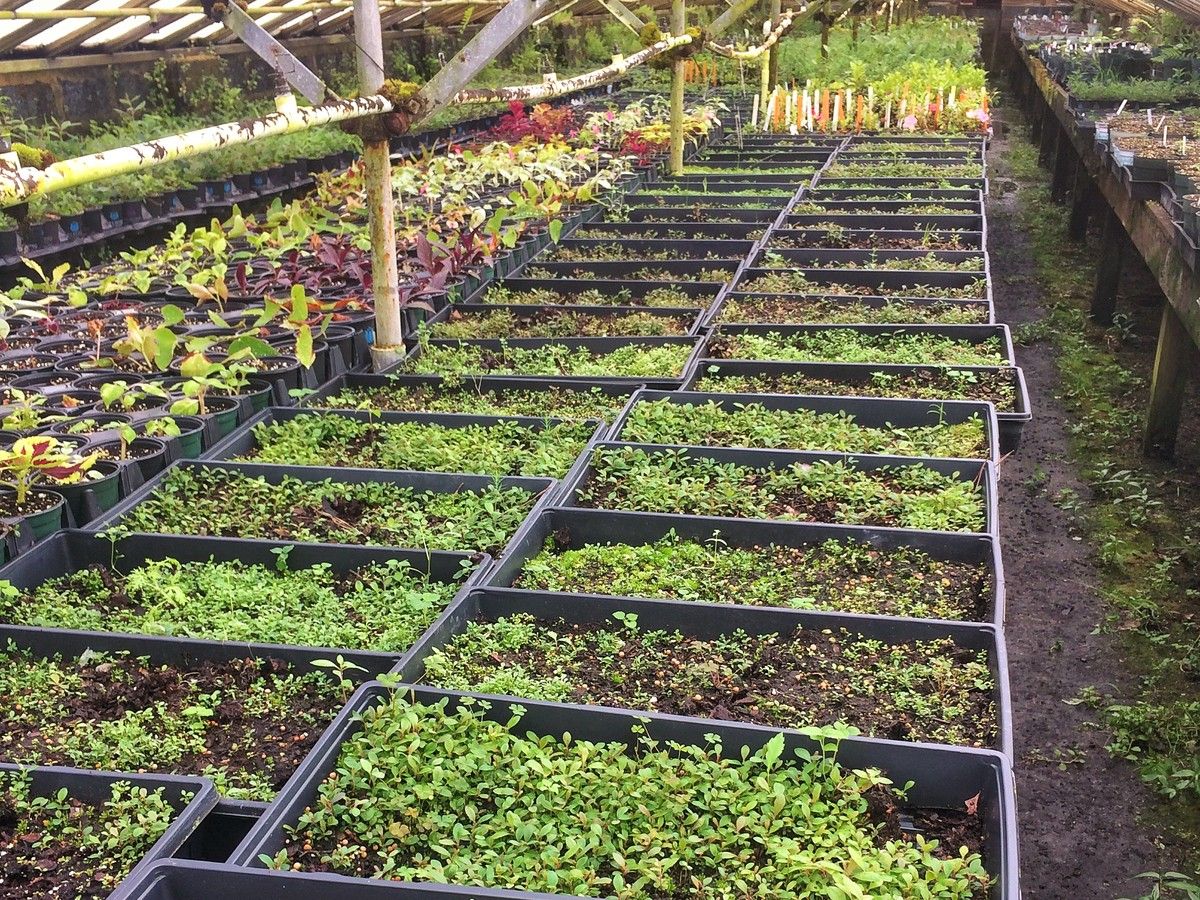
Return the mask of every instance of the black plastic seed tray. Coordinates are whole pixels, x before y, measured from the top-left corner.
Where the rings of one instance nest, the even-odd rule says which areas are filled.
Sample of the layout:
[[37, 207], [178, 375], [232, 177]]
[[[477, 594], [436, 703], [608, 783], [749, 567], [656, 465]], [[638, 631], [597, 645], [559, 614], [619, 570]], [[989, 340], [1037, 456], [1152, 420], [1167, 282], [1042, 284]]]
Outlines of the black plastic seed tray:
[[874, 178], [870, 177], [840, 177], [835, 175], [821, 178], [820, 186], [825, 189], [836, 189], [855, 190], [880, 188], [900, 192], [930, 188], [935, 189], [968, 189], [977, 193], [981, 188], [978, 178], [957, 178], [887, 177]]
[[[959, 298], [991, 301], [991, 284], [985, 272], [955, 272], [941, 271], [857, 268], [802, 268], [796, 267], [785, 271], [799, 274], [809, 281], [818, 285], [831, 284], [845, 284], [870, 288], [871, 295], [892, 296], [891, 291], [910, 290], [920, 287], [950, 289], [966, 288], [977, 283], [983, 288], [982, 296]], [[780, 271], [776, 269], [748, 267], [743, 269], [734, 286], [741, 291], [754, 290], [752, 284], [754, 280]], [[858, 296], [850, 293], [848, 297]], [[864, 258], [870, 255], [866, 252]]]
[[978, 187], [958, 189], [954, 188], [916, 187], [904, 189], [889, 188], [827, 187], [822, 184], [805, 194], [805, 201], [822, 203], [831, 202], [877, 200], [900, 201], [914, 203], [977, 202], [979, 194]]
[[618, 613], [636, 614], [639, 628], [655, 631], [681, 632], [686, 639], [713, 641], [740, 631], [759, 636], [790, 633], [799, 628], [815, 631], [844, 629], [863, 638], [894, 643], [948, 639], [961, 649], [987, 652], [989, 669], [997, 685], [993, 699], [997, 715], [997, 733], [992, 747], [1012, 758], [1012, 715], [1004, 641], [998, 630], [990, 625], [769, 607], [693, 603], [680, 601], [616, 597], [593, 594], [560, 593], [483, 588], [472, 591], [440, 617], [406, 655], [394, 671], [406, 683], [421, 683], [424, 679], [426, 658], [463, 633], [472, 621], [493, 621], [516, 614], [528, 614], [545, 621], [563, 619], [572, 624], [611, 624]]
[[[640, 306], [499, 304], [483, 303], [459, 303], [445, 308], [426, 322], [426, 326], [435, 326], [456, 318], [481, 317], [496, 313], [507, 312], [517, 319], [530, 319], [544, 313], [568, 313], [585, 316], [616, 318], [633, 315], [648, 316], [659, 319], [677, 319], [682, 329], [682, 334], [693, 334], [699, 331], [706, 308], [696, 307], [652, 307]], [[431, 328], [431, 337], [438, 337], [436, 328]]]
[[73, 798], [89, 804], [99, 804], [111, 799], [113, 785], [121, 781], [151, 792], [162, 790], [162, 796], [176, 812], [167, 829], [110, 895], [110, 900], [119, 900], [130, 897], [133, 886], [156, 861], [168, 857], [180, 847], [219, 799], [213, 783], [206, 778], [90, 770], [53, 766], [26, 766], [0, 762], [0, 770], [12, 773], [25, 773], [30, 777], [30, 797], [52, 797], [64, 789]]
[[[341, 573], [392, 560], [402, 561], [440, 583], [455, 582], [467, 564], [473, 567], [458, 589], [458, 597], [476, 585], [490, 567], [491, 556], [476, 554], [225, 538], [173, 535], [132, 535], [113, 542], [93, 532], [74, 530], [57, 533], [0, 570], [0, 576], [21, 591], [33, 590], [45, 582], [101, 565], [126, 572], [151, 561], [171, 559], [181, 562], [238, 562], [274, 569], [280, 562], [279, 551], [289, 547], [285, 562], [291, 571], [327, 563], [335, 573]], [[187, 665], [198, 659], [225, 661], [249, 656], [282, 658], [306, 667], [315, 659], [331, 659], [338, 653], [373, 672], [385, 671], [401, 653], [341, 648], [323, 648], [159, 635], [41, 628], [30, 626], [1, 625], [0, 635], [41, 652], [79, 653], [91, 647], [98, 650], [126, 649], [162, 664]]]
[[[536, 377], [555, 384], [582, 381], [588, 383], [603, 382], [625, 385], [641, 384], [673, 388], [684, 378], [701, 351], [704, 342], [694, 337], [643, 337], [597, 338], [526, 338], [504, 341], [497, 339], [482, 339], [466, 341], [434, 339], [427, 342], [428, 346], [454, 346], [466, 344], [499, 352], [505, 347], [529, 349], [553, 345], [585, 350], [593, 356], [601, 356], [630, 345], [648, 347], [689, 346], [693, 348], [680, 370], [668, 376], [656, 377], [614, 375], [610, 376], [540, 376], [491, 374], [484, 372], [465, 375], [463, 379], [471, 379], [476, 374], [493, 378], [519, 377], [525, 379]], [[407, 362], [417, 360], [424, 345], [418, 344], [395, 370], [395, 374], [406, 374], [403, 368]]]
[[[1002, 754], [992, 751], [847, 737], [838, 744], [837, 761], [848, 769], [879, 767], [897, 784], [915, 783], [905, 797], [914, 807], [962, 809], [966, 801], [976, 797], [985, 828], [983, 855], [995, 882], [988, 893], [992, 900], [1019, 899], [1015, 795], [1011, 766]], [[521, 701], [521, 733], [559, 736], [568, 731], [574, 740], [635, 742], [633, 728], [644, 728], [646, 736], [661, 743], [707, 745], [709, 735], [718, 735], [726, 753], [736, 754], [742, 745], [757, 750], [779, 733], [778, 729], [653, 714], [633, 713], [579, 705]], [[341, 744], [362, 727], [355, 717], [359, 711], [388, 701], [394, 690], [404, 692], [418, 702], [429, 704], [448, 698], [451, 710], [468, 694], [401, 685], [394, 688], [372, 683], [360, 689], [310, 754], [308, 763], [298, 772], [229, 860], [234, 864], [261, 867], [260, 854], [273, 855], [283, 844], [285, 826], [292, 825], [315, 799], [319, 785], [336, 765]], [[506, 722], [513, 718], [513, 702], [497, 697], [484, 715], [493, 721]], [[811, 740], [794, 733], [785, 733], [785, 755], [789, 760], [796, 749], [818, 750]]]
[[[460, 385], [477, 393], [494, 392], [500, 394], [517, 391], [526, 392], [539, 392], [596, 393], [612, 398], [615, 405], [623, 405], [632, 392], [642, 385], [617, 385], [597, 380], [587, 381], [582, 379], [572, 382], [549, 383], [543, 378], [522, 378], [505, 376], [458, 379], [435, 375], [392, 375], [351, 373], [332, 380], [315, 393], [305, 398], [301, 405], [310, 409], [348, 389], [379, 390], [390, 386], [450, 390]], [[546, 413], [552, 415], [556, 411], [547, 398]]]
[[[695, 258], [734, 259], [745, 256], [755, 242], [748, 240], [621, 239], [619, 245], [622, 250], [629, 252], [671, 253], [671, 262]], [[546, 261], [551, 261], [558, 249], [582, 251], [590, 249], [599, 250], [612, 247], [616, 239], [571, 238], [565, 238], [551, 248]], [[590, 260], [562, 260], [569, 263], [592, 264]], [[778, 202], [779, 209], [785, 205], [786, 198]]]
[[[862, 249], [871, 249], [877, 241], [903, 240], [916, 242], [918, 250], [922, 241], [954, 237], [965, 249], [980, 251], [983, 247], [983, 233], [979, 231], [959, 231], [948, 229], [930, 231], [926, 230], [893, 230], [862, 228], [847, 228], [837, 235], [851, 246], [843, 249], [856, 249], [855, 244], [860, 244]], [[827, 229], [812, 228], [802, 229], [779, 229], [772, 232], [766, 246], [770, 249], [776, 239], [813, 242], [813, 249], [842, 249], [821, 247], [821, 243], [830, 239], [830, 233]], [[776, 249], [789, 249], [784, 246]]]
[[[765, 298], [784, 303], [794, 300], [798, 303], [804, 301], [817, 301], [835, 304], [852, 302], [867, 307], [879, 308], [890, 305], [919, 308], [924, 307], [953, 308], [961, 310], [978, 310], [980, 324], [989, 324], [995, 321], [993, 304], [987, 300], [969, 300], [910, 297], [892, 298], [876, 295], [854, 295], [790, 294], [778, 295], [736, 291], [728, 293], [710, 309], [705, 321], [708, 326], [743, 324], [773, 324], [774, 320], [761, 319], [752, 321], [733, 318], [727, 311], [729, 303], [738, 299], [751, 300], [755, 298]], [[813, 319], [810, 324], [820, 324], [821, 319]]]
[[321, 873], [280, 872], [203, 862], [168, 860], [156, 864], [138, 877], [126, 880], [130, 886], [123, 900], [216, 900], [220, 898], [254, 898], [258, 900], [539, 900], [553, 900], [560, 895], [431, 884], [416, 884], [377, 879], [359, 879]]
[[[985, 250], [886, 249], [822, 248], [806, 249], [772, 248], [768, 246], [757, 253], [752, 260], [753, 265], [760, 267], [768, 254], [780, 257], [790, 264], [792, 269], [805, 269], [824, 263], [837, 263], [855, 270], [886, 271], [901, 271], [910, 276], [914, 273], [924, 274], [924, 270], [916, 269], [891, 270], [873, 268], [877, 263], [931, 258], [947, 263], [960, 263], [973, 260], [979, 260], [979, 268], [965, 271], [983, 273], [987, 270]], [[829, 268], [840, 281], [847, 268]]]
[[[547, 417], [497, 416], [452, 413], [384, 412], [369, 410], [327, 410], [299, 409], [292, 407], [270, 407], [257, 415], [199, 458], [206, 460], [230, 460], [253, 453], [258, 445], [254, 432], [256, 426], [287, 422], [303, 416], [330, 416], [348, 418], [363, 422], [381, 422], [386, 424], [415, 423], [444, 426], [449, 428], [488, 427], [507, 422], [511, 422], [534, 431], [541, 430], [561, 423], [566, 420]], [[600, 439], [608, 430], [608, 425], [598, 420], [586, 420], [595, 427], [589, 441]]]
[[[901, 199], [878, 199], [868, 198], [861, 200], [831, 200], [819, 201], [822, 208], [821, 215], [866, 215], [878, 221], [885, 216], [894, 215], [924, 215], [920, 213], [905, 213], [906, 208], [920, 204], [920, 201]], [[952, 200], [937, 201], [937, 205], [951, 212], [930, 214], [935, 217], [944, 216], [981, 214], [982, 204], [978, 196], [974, 199], [957, 201]], [[858, 213], [862, 208], [869, 208], [878, 212]]]
[[[99, 518], [90, 522], [86, 531], [99, 532], [118, 524], [136, 506], [148, 499], [176, 469], [211, 469], [235, 471], [251, 478], [263, 478], [268, 484], [279, 484], [288, 477], [311, 482], [329, 481], [356, 484], [383, 482], [409, 488], [416, 492], [453, 493], [464, 491], [479, 491], [497, 485], [504, 489], [518, 488], [537, 497], [531, 512], [544, 503], [557, 483], [554, 479], [513, 477], [495, 478], [477, 475], [399, 471], [393, 470], [296, 466], [247, 463], [215, 462], [183, 460], [176, 463]], [[213, 542], [230, 540], [224, 537], [208, 537]], [[353, 545], [323, 544], [328, 547], [359, 546]], [[460, 548], [462, 552], [473, 552], [475, 548]]]
[[946, 372], [958, 373], [966, 385], [986, 374], [1004, 373], [1012, 378], [1016, 396], [1013, 410], [998, 409], [999, 445], [1002, 456], [1012, 453], [1019, 447], [1024, 426], [1032, 419], [1032, 409], [1023, 372], [1019, 367], [975, 366], [945, 366], [855, 363], [806, 363], [709, 359], [701, 359], [681, 388], [684, 390], [694, 389], [701, 379], [794, 376], [812, 378], [844, 385], [844, 391], [839, 391], [838, 396], [864, 396], [856, 391], [856, 386], [876, 384], [891, 379], [923, 374], [940, 375]]
[[[538, 279], [512, 275], [497, 285], [509, 292], [517, 292], [537, 290], [552, 291], [565, 299], [591, 291], [610, 296], [627, 295], [629, 299], [622, 297], [620, 305], [637, 305], [636, 300], [665, 287], [698, 301], [696, 305], [707, 306], [720, 290], [720, 286], [715, 283], [674, 281], [668, 282], [613, 278], [605, 279], [582, 279], [564, 278]], [[482, 293], [475, 298], [475, 303], [488, 303], [490, 290]], [[513, 302], [507, 298], [496, 302], [509, 303]]]
[[[662, 276], [658, 286], [671, 286], [691, 279], [678, 276], [695, 276], [703, 272], [724, 272], [731, 276], [741, 262], [740, 257], [723, 259], [641, 260], [627, 260], [610, 262], [566, 261], [561, 262], [533, 259], [523, 271], [535, 268], [550, 273], [555, 279], [560, 276], [586, 282], [591, 280], [585, 277], [581, 278], [577, 273], [592, 273], [597, 280], [618, 281], [624, 278], [636, 279], [640, 271], [650, 271]], [[694, 283], [720, 284], [720, 282], [706, 280]]]
[[[779, 469], [798, 464], [803, 465], [821, 461], [846, 463], [862, 471], [919, 466], [959, 480], [981, 486], [985, 524], [983, 529], [973, 533], [995, 535], [998, 527], [997, 498], [995, 469], [991, 461], [917, 457], [905, 457], [871, 454], [826, 453], [816, 451], [758, 450], [678, 445], [659, 445], [619, 442], [609, 440], [593, 443], [586, 466], [575, 469], [571, 480], [564, 480], [563, 487], [554, 500], [555, 505], [574, 508], [614, 508], [586, 506], [579, 501], [579, 492], [589, 484], [592, 476], [591, 458], [601, 450], [640, 449], [652, 454], [675, 450], [692, 459], [708, 459], [720, 464], [728, 464], [761, 469]], [[885, 529], [905, 533], [914, 530], [900, 527]], [[792, 521], [787, 519], [756, 520], [746, 519], [750, 521]], [[659, 513], [632, 510], [650, 515], [663, 515]]]
[[[848, 416], [859, 426], [883, 429], [922, 427], [959, 424], [977, 417], [983, 425], [986, 450], [983, 458], [999, 461], [998, 430], [994, 407], [991, 403], [966, 401], [828, 397], [799, 395], [791, 396], [665, 391], [643, 389], [634, 393], [626, 407], [614, 422], [608, 433], [609, 440], [618, 441], [638, 440], [626, 434], [630, 418], [638, 404], [667, 402], [676, 405], [703, 405], [712, 403], [729, 413], [752, 403], [768, 410], [784, 412], [810, 411], [819, 414]], [[778, 447], [778, 449], [830, 451], [827, 446]], [[732, 444], [716, 444], [712, 446], [740, 446]]]
[[636, 195], [640, 207], [695, 208], [704, 208], [715, 205], [735, 209], [783, 208], [791, 199], [793, 194], [789, 191], [779, 196], [748, 196], [728, 193], [718, 194], [697, 189], [697, 192], [685, 193], [662, 193], [644, 192]]
[[665, 188], [691, 188], [697, 191], [709, 191], [715, 193], [752, 189], [789, 190], [798, 186], [797, 176], [807, 182], [809, 176], [773, 175], [768, 174], [749, 181], [728, 175], [697, 175], [669, 176], [656, 183]]
[[984, 232], [984, 217], [978, 208], [974, 213], [951, 214], [911, 214], [899, 213], [871, 214], [849, 213], [833, 209], [827, 209], [819, 213], [788, 213], [783, 224], [786, 229], [802, 229], [822, 225], [835, 225], [847, 229], [873, 229], [885, 231], [902, 230], [958, 230], [966, 232]]
[[[980, 344], [991, 339], [998, 339], [1005, 358], [1011, 366], [1014, 360], [1014, 353], [1010, 331], [1007, 325], [1000, 324], [992, 325], [855, 325], [820, 324], [806, 325], [723, 325], [713, 331], [710, 341], [722, 334], [777, 334], [785, 336], [822, 331], [851, 329], [855, 331], [877, 335], [906, 334], [926, 334], [940, 336], [973, 344]], [[873, 366], [876, 370], [882, 364], [867, 363], [862, 365]]]
[[627, 222], [668, 222], [684, 227], [694, 224], [771, 223], [777, 218], [778, 211], [771, 209], [734, 209], [709, 206], [698, 211], [687, 207], [679, 208], [652, 206], [634, 206], [627, 209]]
[[[559, 547], [574, 549], [590, 544], [652, 545], [672, 534], [685, 541], [706, 542], [718, 538], [723, 546], [734, 548], [764, 547], [772, 544], [783, 547], [813, 547], [832, 540], [868, 545], [882, 551], [911, 548], [940, 561], [983, 565], [990, 572], [991, 590], [984, 610], [980, 610], [979, 620], [1002, 628], [1005, 617], [1005, 581], [998, 540], [990, 536], [913, 530], [880, 529], [867, 526], [834, 525], [779, 521], [766, 523], [749, 520], [685, 515], [646, 514], [635, 512], [559, 507], [549, 507], [527, 520], [513, 540], [509, 553], [486, 573], [484, 580], [487, 587], [513, 588], [527, 562], [543, 551], [551, 537]], [[739, 598], [729, 595], [728, 602], [736, 604]]]
[[[626, 236], [633, 240], [680, 240], [675, 234], [685, 234], [708, 240], [728, 240], [754, 242], [753, 234], [762, 233], [764, 225], [749, 223], [703, 224], [692, 223], [676, 226], [666, 223], [655, 223], [597, 222], [588, 225], [573, 233], [573, 239], [603, 241], [621, 240]], [[595, 237], [593, 232], [601, 230], [612, 233], [618, 237]]]

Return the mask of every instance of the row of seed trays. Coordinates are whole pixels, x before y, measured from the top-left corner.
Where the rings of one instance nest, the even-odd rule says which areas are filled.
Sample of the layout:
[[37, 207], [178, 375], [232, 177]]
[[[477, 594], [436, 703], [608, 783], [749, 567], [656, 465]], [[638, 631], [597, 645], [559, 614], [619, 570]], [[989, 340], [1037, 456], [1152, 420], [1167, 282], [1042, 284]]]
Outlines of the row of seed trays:
[[[836, 138], [748, 138], [697, 143], [681, 178], [666, 178], [652, 156], [561, 221], [558, 238], [524, 243], [496, 279], [467, 279], [415, 327], [409, 355], [391, 375], [324, 372], [318, 390], [280, 389], [240, 425], [179, 460], [79, 529], [49, 535], [4, 568], [1, 614], [10, 707], [0, 726], [4, 761], [105, 770], [118, 823], [151, 804], [146, 834], [79, 862], [82, 840], [64, 829], [60, 848], [21, 818], [11, 840], [31, 896], [49, 896], [51, 871], [64, 896], [174, 896], [190, 891], [366, 897], [364, 879], [449, 883], [476, 897], [539, 893], [623, 897], [923, 893], [945, 897], [1018, 897], [1007, 680], [1002, 635], [1004, 587], [995, 531], [993, 466], [1002, 434], [990, 406], [926, 394], [908, 403], [828, 392], [698, 386], [728, 362], [713, 350], [736, 333], [719, 318], [801, 204], [856, 152]], [[161, 784], [111, 774], [136, 770], [191, 776], [186, 797]], [[169, 854], [203, 860], [140, 872], [124, 873]], [[82, 881], [83, 865], [106, 872], [105, 884]]]
[[[223, 862], [250, 824], [296, 772], [361, 681], [392, 670], [431, 623], [482, 577], [492, 558], [541, 502], [602, 425], [598, 420], [549, 422], [542, 416], [436, 421], [418, 415], [379, 436], [338, 434], [363, 452], [356, 459], [316, 456], [337, 441], [337, 422], [306, 422], [318, 443], [296, 453], [281, 444], [274, 463], [213, 465], [192, 461], [267, 420], [287, 416], [296, 397], [365, 360], [371, 327], [360, 174], [353, 168], [324, 178], [316, 194], [278, 210], [173, 233], [166, 242], [85, 272], [36, 270], [5, 295], [3, 463], [15, 559], [3, 574], [0, 674], [12, 699], [0, 721], [0, 757], [15, 773], [2, 788], [10, 814], [0, 835], [5, 897], [105, 897], [132, 891], [138, 869], [174, 852]], [[590, 149], [551, 139], [486, 144], [461, 157], [396, 167], [397, 192], [418, 181], [430, 202], [427, 216], [405, 211], [405, 270], [423, 284], [420, 301], [439, 310], [580, 221], [596, 194], [626, 189], [633, 160], [603, 148], [622, 134], [614, 130]], [[463, 208], [483, 205], [497, 227], [451, 231]], [[549, 129], [551, 112], [509, 113], [509, 129], [527, 120]], [[620, 117], [646, 124], [653, 114], [626, 106]], [[188, 497], [205, 497], [221, 511], [208, 515]], [[494, 186], [477, 177], [485, 168], [502, 169]], [[516, 180], [523, 194], [505, 196], [501, 186]], [[424, 237], [436, 225], [442, 240]]]
[[[698, 373], [714, 316], [841, 141], [774, 139], [710, 145], [692, 156], [679, 179], [644, 172], [640, 187], [541, 252], [517, 272], [424, 323], [406, 360], [392, 376], [346, 375], [303, 402], [238, 433], [213, 454], [260, 467], [311, 429], [322, 428], [322, 455], [352, 462], [383, 450], [402, 417], [542, 416], [542, 431], [577, 422], [584, 447], [550, 475], [560, 478], [483, 573], [424, 633], [387, 678], [363, 687], [228, 862], [277, 870], [603, 896], [722, 895], [731, 884], [784, 897], [831, 890], [901, 892], [919, 882], [946, 896], [1015, 896], [1015, 850], [1002, 620], [1003, 582], [995, 538], [991, 468], [999, 433], [987, 404], [912, 402], [681, 391]], [[804, 817], [800, 798], [832, 790], [840, 800], [815, 821]], [[207, 485], [178, 499], [198, 522], [212, 518]], [[839, 829], [837, 841], [815, 840], [827, 827]], [[292, 874], [287, 887], [320, 885]]]

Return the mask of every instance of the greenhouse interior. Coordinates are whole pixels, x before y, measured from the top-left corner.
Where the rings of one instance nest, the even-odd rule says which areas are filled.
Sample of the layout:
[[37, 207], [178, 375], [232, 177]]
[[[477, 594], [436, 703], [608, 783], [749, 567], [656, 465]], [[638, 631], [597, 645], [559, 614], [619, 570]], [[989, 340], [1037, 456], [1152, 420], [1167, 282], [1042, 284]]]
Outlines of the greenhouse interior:
[[1200, 385], [1200, 4], [1192, 0], [1096, 0], [1076, 5], [867, 0], [0, 0], [0, 900], [432, 900], [580, 896], [626, 900], [1039, 900], [1200, 900]]

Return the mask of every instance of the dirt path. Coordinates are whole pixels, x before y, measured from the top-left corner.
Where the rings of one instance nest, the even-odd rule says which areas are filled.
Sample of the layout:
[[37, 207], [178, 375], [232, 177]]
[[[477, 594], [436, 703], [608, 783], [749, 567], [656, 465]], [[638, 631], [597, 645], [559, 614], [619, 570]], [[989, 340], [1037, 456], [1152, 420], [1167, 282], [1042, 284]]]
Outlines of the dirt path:
[[[1004, 462], [1000, 496], [1002, 547], [1008, 588], [1007, 639], [1014, 714], [1023, 891], [1026, 898], [1107, 898], [1143, 896], [1149, 886], [1133, 878], [1142, 871], [1171, 869], [1170, 855], [1139, 821], [1154, 801], [1129, 764], [1112, 760], [1104, 748], [1106, 738], [1087, 709], [1065, 703], [1087, 686], [1103, 687], [1127, 676], [1116, 641], [1095, 631], [1106, 611], [1086, 544], [1072, 530], [1071, 518], [1052, 501], [1059, 491], [1070, 488], [1086, 501], [1088, 491], [1071, 462], [1064, 409], [1055, 396], [1060, 382], [1051, 341], [1017, 347], [1017, 361], [1025, 371], [1035, 415], [1018, 452]], [[1006, 136], [1000, 123], [988, 158], [992, 189], [987, 205], [992, 277], [998, 320], [1014, 326], [1039, 320], [1045, 312], [1027, 240], [1016, 222], [1016, 187], [1005, 159], [1012, 142], [1026, 139], [1018, 127]]]

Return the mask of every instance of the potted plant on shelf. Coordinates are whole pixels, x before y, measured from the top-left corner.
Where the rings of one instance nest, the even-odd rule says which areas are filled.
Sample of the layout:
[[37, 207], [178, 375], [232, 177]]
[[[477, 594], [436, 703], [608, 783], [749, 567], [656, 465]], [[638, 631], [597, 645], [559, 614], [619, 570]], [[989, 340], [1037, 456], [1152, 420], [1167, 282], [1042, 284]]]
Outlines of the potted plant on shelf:
[[0, 478], [7, 487], [0, 495], [0, 519], [28, 526], [35, 541], [59, 529], [66, 500], [63, 495], [42, 485], [59, 485], [80, 483], [97, 459], [96, 454], [83, 455], [49, 435], [18, 439], [8, 450], [0, 450]]

